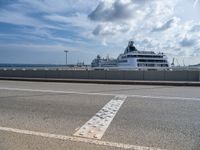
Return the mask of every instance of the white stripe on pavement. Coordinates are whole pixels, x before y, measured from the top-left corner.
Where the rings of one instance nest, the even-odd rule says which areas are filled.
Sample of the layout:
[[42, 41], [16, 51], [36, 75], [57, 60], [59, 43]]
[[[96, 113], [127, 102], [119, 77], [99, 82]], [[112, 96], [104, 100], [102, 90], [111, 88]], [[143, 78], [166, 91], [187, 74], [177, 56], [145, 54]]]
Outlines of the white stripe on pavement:
[[[16, 88], [12, 88], [0, 87], [0, 90], [18, 91], [22, 91], [35, 92], [52, 93], [54, 93], [68, 94], [72, 94], [89, 95], [95, 95], [106, 96], [110, 96], [125, 95], [125, 94], [115, 93], [117, 94], [113, 93], [91, 93], [85, 92], [69, 91], [64, 91], [50, 90], [30, 89]], [[142, 98], [159, 99], [176, 100], [185, 100], [196, 101], [200, 101], [200, 98], [194, 97], [182, 97], [160, 96], [150, 96], [146, 95], [148, 96], [138, 95], [127, 95], [126, 93], [126, 96], [129, 97]]]
[[78, 137], [69, 136], [53, 134], [49, 133], [37, 132], [28, 130], [24, 130], [13, 128], [4, 127], [0, 127], [0, 131], [4, 131], [8, 132], [21, 134], [35, 136], [49, 138], [62, 140], [67, 141], [76, 142], [80, 142], [84, 143], [97, 145], [104, 146], [112, 147], [117, 148], [124, 149], [141, 150], [165, 150], [163, 149], [149, 147], [147, 147], [132, 145], [128, 144], [118, 143], [106, 141], [102, 141], [91, 139], [82, 138]]
[[88, 138], [101, 139], [107, 129], [117, 113], [127, 97], [125, 96], [117, 96], [109, 102], [94, 116], [79, 129], [74, 135], [75, 136], [83, 137]]

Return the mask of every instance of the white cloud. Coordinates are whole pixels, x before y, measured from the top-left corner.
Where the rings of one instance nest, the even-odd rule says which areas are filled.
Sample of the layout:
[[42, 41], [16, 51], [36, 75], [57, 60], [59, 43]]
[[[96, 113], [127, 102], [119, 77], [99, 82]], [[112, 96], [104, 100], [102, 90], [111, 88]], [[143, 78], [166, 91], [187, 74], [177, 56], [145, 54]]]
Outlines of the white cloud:
[[127, 25], [122, 25], [124, 24], [118, 25], [120, 24], [114, 25], [111, 23], [103, 23], [101, 24], [100, 24], [94, 29], [93, 34], [96, 35], [104, 35], [102, 36], [107, 35], [115, 35], [119, 33], [123, 33], [128, 31], [129, 30]]
[[[65, 30], [67, 25], [67, 27], [73, 26], [76, 27], [83, 27], [88, 26], [89, 22], [87, 16], [87, 15], [97, 4], [99, 0], [94, 0], [90, 2], [81, 0], [77, 0], [75, 3], [74, 0], [59, 0], [59, 2], [54, 0], [32, 0], [34, 1], [26, 0], [18, 0], [14, 2], [11, 1], [8, 5], [7, 5], [1, 8], [0, 11], [0, 22], [8, 23], [11, 24], [29, 26], [37, 28], [49, 28]], [[46, 20], [43, 19], [46, 18]]]
[[182, 0], [170, 0], [166, 1], [158, 0], [128, 0], [124, 1], [120, 0], [105, 0], [101, 1], [94, 11], [90, 13], [88, 17], [93, 21], [98, 24], [93, 32], [97, 39], [102, 40], [102, 44], [106, 42], [109, 48], [109, 44], [122, 45], [126, 45], [128, 40], [134, 39], [138, 48], [143, 50], [144, 49], [148, 50], [161, 51], [171, 55], [176, 55], [180, 54], [185, 56], [200, 55], [199, 51], [200, 47], [199, 40], [200, 34], [197, 34], [200, 30], [198, 23], [190, 20], [186, 21], [177, 16], [175, 10], [178, 4], [180, 4]]
[[116, 21], [128, 19], [134, 16], [134, 12], [131, 11], [134, 9], [136, 9], [137, 5], [130, 0], [119, 0], [117, 1], [104, 1], [100, 2], [96, 9], [92, 12], [89, 16], [90, 19], [96, 21], [105, 21], [107, 22]]
[[193, 6], [194, 9], [197, 5], [199, 1], [200, 0], [195, 0]]
[[1, 14], [0, 17], [0, 22], [8, 23], [13, 24], [20, 25], [35, 26], [39, 26], [43, 23], [35, 19], [29, 17], [24, 14], [17, 12], [12, 12], [5, 10], [1, 10], [0, 13]]
[[55, 22], [61, 25], [59, 26], [65, 28], [66, 28], [66, 26], [76, 27], [85, 29], [86, 30], [91, 29], [91, 26], [93, 26], [89, 20], [87, 16], [88, 15], [77, 13], [76, 14], [71, 16], [67, 16], [56, 14], [45, 15], [44, 18], [47, 20], [51, 20], [49, 21]]
[[200, 32], [200, 24], [196, 24], [198, 25], [194, 25], [190, 31], [193, 32]]
[[89, 1], [80, 0], [76, 0], [76, 2], [73, 0], [58, 0], [60, 1], [52, 0], [19, 0], [19, 2], [12, 5], [13, 8], [18, 8], [19, 6], [28, 9], [25, 11], [34, 11], [35, 9], [40, 12], [53, 13], [58, 13], [75, 12], [75, 11], [82, 12], [87, 12], [91, 10], [93, 8], [90, 6], [94, 6], [97, 4], [98, 0], [94, 0], [89, 2]]
[[[25, 30], [20, 33], [31, 35], [30, 37], [48, 39], [52, 43], [61, 44], [65, 43], [79, 47], [92, 48], [97, 54], [102, 49], [103, 53], [116, 55], [120, 52], [122, 52], [129, 39], [134, 39], [139, 50], [147, 49], [146, 50], [162, 51], [172, 56], [172, 55], [199, 56], [200, 54], [200, 46], [199, 42], [200, 36], [200, 18], [197, 22], [199, 15], [195, 16], [196, 20], [193, 20], [194, 17], [186, 17], [184, 16], [194, 15], [199, 7], [196, 4], [195, 11], [190, 14], [194, 1], [180, 0], [169, 0], [165, 1], [161, 0], [94, 0], [90, 1], [80, 0], [61, 0], [57, 1], [53, 0], [19, 0], [4, 7], [0, 10], [0, 22], [18, 25], [19, 26], [27, 26], [35, 29]], [[69, 31], [73, 31], [73, 34], [68, 36], [68, 37], [63, 34]], [[176, 13], [178, 9], [180, 13]]]
[[[90, 13], [88, 17], [93, 21], [97, 21], [101, 24], [96, 27], [101, 26], [102, 26], [102, 23], [108, 22], [112, 25], [111, 29], [113, 33], [113, 28], [118, 29], [120, 25], [122, 29], [123, 27], [124, 26], [128, 26], [130, 32], [136, 32], [142, 29], [148, 29], [148, 30], [156, 27], [168, 19], [172, 18], [173, 10], [172, 8], [174, 5], [171, 0], [164, 2], [160, 0], [152, 0], [154, 1], [146, 0], [125, 0], [127, 1], [119, 0], [112, 1], [108, 0], [109, 1], [105, 0], [106, 1], [101, 1], [97, 7], [94, 11]], [[171, 25], [173, 21], [172, 21], [170, 25], [169, 26]], [[112, 27], [115, 26], [116, 24], [116, 27]], [[109, 32], [111, 31], [106, 30]]]
[[196, 45], [199, 41], [197, 38], [188, 37], [187, 34], [181, 42], [180, 41], [181, 46], [186, 47], [192, 47]]
[[68, 48], [73, 51], [77, 51], [72, 47], [66, 47], [66, 45], [55, 45], [45, 44], [47, 45], [43, 44], [0, 44], [0, 48], [3, 49], [9, 48], [9, 50], [11, 50], [15, 51], [15, 49], [20, 49], [18, 50], [22, 49], [28, 51], [32, 51], [36, 50], [41, 51], [47, 51], [45, 52], [52, 51], [64, 51], [64, 49]]
[[174, 18], [167, 21], [167, 22], [160, 26], [156, 27], [151, 31], [155, 32], [160, 32], [170, 29], [175, 23], [175, 19]]
[[11, 24], [22, 26], [27, 26], [37, 28], [41, 28], [39, 29], [43, 28], [58, 29], [62, 29], [62, 27], [58, 25], [56, 25], [50, 24], [46, 22], [43, 20], [41, 20], [37, 18], [32, 17], [25, 13], [16, 11], [14, 11], [2, 10], [4, 9], [0, 10], [0, 22]]
[[[93, 5], [95, 5], [99, 0], [95, 0], [92, 2], [87, 2], [80, 0], [75, 2], [71, 0], [60, 0], [59, 2], [52, 0], [43, 0], [45, 1], [37, 0], [32, 1], [26, 0], [18, 0], [17, 2], [11, 3], [4, 8], [0, 9], [0, 22], [16, 25], [23, 28], [23, 30], [17, 28], [17, 33], [21, 32], [20, 36], [25, 38], [28, 36], [32, 37], [35, 40], [36, 37], [39, 41], [43, 37], [45, 42], [48, 40], [53, 42], [51, 43], [65, 43], [63, 42], [74, 44], [83, 44], [88, 45], [83, 39], [89, 38], [89, 31], [94, 28], [84, 11], [91, 11]], [[66, 32], [71, 31], [78, 34], [70, 38], [70, 37], [66, 35], [53, 34], [61, 31]], [[31, 29], [27, 29], [27, 27], [31, 27]], [[7, 37], [10, 35], [8, 33]]]

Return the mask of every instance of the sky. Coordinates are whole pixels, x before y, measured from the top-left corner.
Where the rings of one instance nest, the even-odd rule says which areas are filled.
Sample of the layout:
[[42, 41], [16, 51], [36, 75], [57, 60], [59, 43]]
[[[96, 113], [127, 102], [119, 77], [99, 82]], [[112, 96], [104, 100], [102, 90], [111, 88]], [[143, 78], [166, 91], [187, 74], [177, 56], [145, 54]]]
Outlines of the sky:
[[200, 63], [200, 0], [91, 0], [89, 1], [83, 0], [0, 0], [0, 63], [47, 64], [65, 64], [65, 55], [64, 50], [69, 50], [68, 57], [68, 63], [73, 64], [79, 62], [84, 62], [89, 65], [93, 58], [98, 54], [104, 57], [108, 56], [115, 58], [121, 53], [123, 53], [126, 46], [129, 40], [134, 40], [138, 50], [142, 50], [160, 52], [164, 52], [168, 57], [170, 62], [175, 57], [177, 65], [185, 65], [196, 64]]

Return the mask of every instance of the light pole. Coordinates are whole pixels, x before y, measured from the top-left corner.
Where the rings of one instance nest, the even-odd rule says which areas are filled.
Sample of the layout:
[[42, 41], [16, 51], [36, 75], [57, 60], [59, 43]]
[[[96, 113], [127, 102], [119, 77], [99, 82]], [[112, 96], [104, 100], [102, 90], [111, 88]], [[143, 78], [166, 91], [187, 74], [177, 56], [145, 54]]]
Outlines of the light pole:
[[66, 67], [67, 65], [67, 53], [70, 51], [66, 50], [64, 51], [66, 54]]

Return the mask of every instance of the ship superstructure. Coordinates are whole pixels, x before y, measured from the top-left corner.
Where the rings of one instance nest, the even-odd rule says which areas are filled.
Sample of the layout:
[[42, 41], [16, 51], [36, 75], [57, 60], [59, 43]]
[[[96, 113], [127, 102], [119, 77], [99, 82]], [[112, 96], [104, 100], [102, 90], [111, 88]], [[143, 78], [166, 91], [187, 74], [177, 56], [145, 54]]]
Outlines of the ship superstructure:
[[120, 54], [117, 59], [101, 59], [101, 57], [99, 55], [97, 58], [93, 60], [92, 65], [93, 68], [101, 69], [103, 68], [110, 69], [129, 70], [166, 70], [169, 68], [169, 64], [166, 55], [163, 53], [156, 53], [152, 51], [140, 51], [134, 46], [134, 42], [132, 41], [131, 40], [128, 44], [128, 45], [123, 54]]

